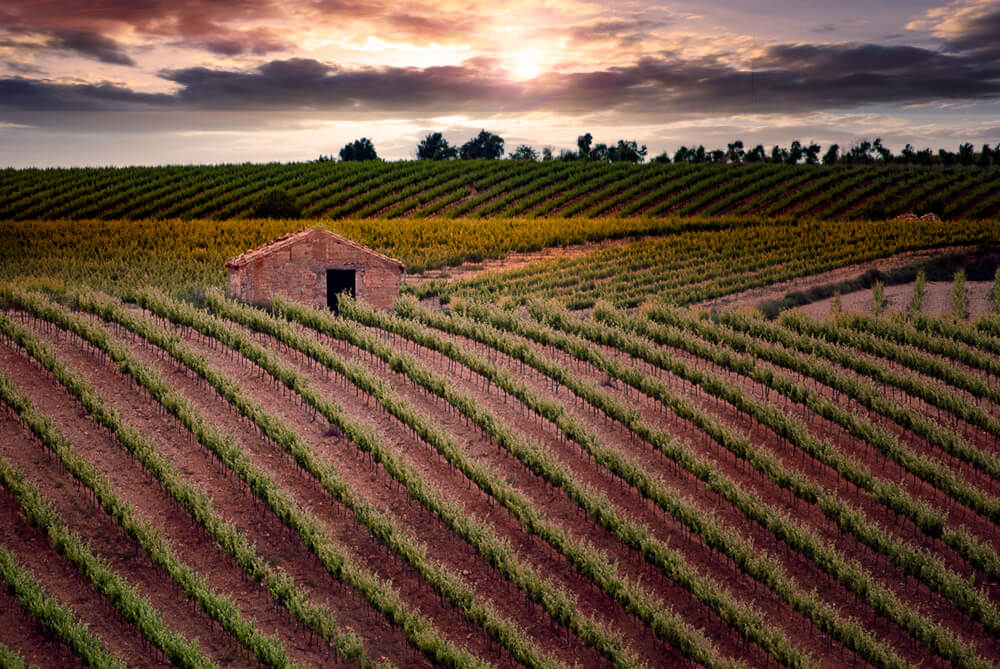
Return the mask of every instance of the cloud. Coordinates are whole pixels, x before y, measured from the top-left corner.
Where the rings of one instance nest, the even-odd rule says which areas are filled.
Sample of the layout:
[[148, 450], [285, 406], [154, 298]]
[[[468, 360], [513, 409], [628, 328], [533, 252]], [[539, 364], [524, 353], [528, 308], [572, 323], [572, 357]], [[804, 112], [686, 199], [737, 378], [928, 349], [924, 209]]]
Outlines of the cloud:
[[269, 62], [249, 72], [191, 68], [163, 72], [162, 77], [181, 86], [176, 95], [176, 103], [188, 108], [207, 109], [312, 109], [367, 111], [431, 111], [435, 113], [452, 109], [457, 105], [466, 109], [503, 105], [504, 99], [521, 94], [517, 86], [503, 81], [494, 61], [480, 57], [457, 66], [418, 68], [392, 67], [345, 69], [310, 59], [293, 59]]
[[58, 30], [53, 32], [46, 44], [48, 48], [59, 50], [68, 50], [83, 56], [106, 63], [130, 66], [137, 65], [122, 49], [122, 48], [114, 39], [98, 33], [79, 30]]
[[669, 24], [665, 21], [636, 18], [612, 18], [572, 25], [564, 31], [560, 30], [557, 34], [564, 34], [575, 44], [602, 43], [611, 41], [621, 45], [628, 45], [638, 43], [651, 38], [653, 31]]
[[178, 42], [180, 46], [199, 48], [222, 56], [236, 56], [246, 54], [263, 55], [279, 51], [290, 49], [292, 45], [280, 37], [276, 31], [264, 28], [230, 31], [220, 29], [211, 36], [204, 39], [190, 38], [186, 41]]
[[26, 56], [43, 51], [63, 52], [106, 63], [127, 66], [137, 65], [117, 41], [100, 33], [86, 30], [66, 29], [39, 29], [10, 25], [1, 27], [0, 47], [7, 48]]
[[106, 63], [134, 65], [113, 36], [127, 33], [134, 36], [172, 39], [174, 44], [229, 55], [248, 53], [261, 54], [286, 49], [289, 41], [280, 38], [278, 29], [259, 26], [245, 30], [234, 23], [280, 20], [285, 14], [284, 4], [271, 0], [213, 0], [207, 3], [196, 0], [147, 0], [139, 2], [128, 0], [0, 0], [0, 24], [13, 32], [42, 34], [48, 37], [48, 42], [38, 47], [69, 50]]
[[60, 83], [19, 77], [0, 79], [0, 112], [37, 111], [51, 112], [72, 111], [126, 111], [169, 107], [173, 101], [169, 95], [139, 93], [122, 86], [109, 83], [92, 84], [80, 83]]
[[948, 5], [928, 10], [923, 18], [907, 23], [907, 29], [928, 31], [936, 37], [942, 40], [947, 49], [957, 51], [984, 51], [1000, 56], [1000, 0], [959, 0]]
[[147, 95], [118, 85], [57, 83], [21, 78], [0, 80], [0, 111], [60, 109], [126, 109], [276, 111], [316, 110], [362, 114], [406, 114], [411, 118], [472, 113], [490, 115], [535, 112], [578, 114], [610, 113], [644, 120], [669, 114], [801, 112], [829, 109], [850, 109], [869, 104], [993, 100], [1000, 97], [1000, 68], [994, 59], [944, 54], [916, 47], [863, 44], [818, 45], [794, 44], [767, 47], [756, 61], [754, 73], [716, 57], [683, 59], [671, 54], [641, 58], [628, 65], [581, 72], [547, 72], [530, 81], [516, 81], [496, 60], [480, 57], [452, 66], [346, 68], [312, 59], [272, 60], [250, 70], [195, 67], [161, 71], [160, 76], [178, 87], [173, 94]]
[[8, 60], [3, 62], [3, 65], [8, 69], [14, 72], [17, 72], [21, 74], [43, 74], [43, 70], [31, 64], [15, 61]]
[[766, 48], [763, 55], [756, 63], [761, 67], [813, 73], [818, 73], [824, 76], [836, 76], [864, 72], [881, 72], [886, 73], [899, 71], [904, 74], [907, 70], [942, 59], [939, 53], [925, 49], [907, 46], [890, 46], [871, 44], [839, 44], [825, 45], [794, 44], [790, 45], [774, 45]]
[[478, 21], [472, 17], [460, 15], [448, 15], [430, 16], [423, 14], [400, 12], [398, 13], [388, 13], [379, 17], [371, 17], [380, 27], [379, 32], [390, 31], [395, 39], [404, 39], [415, 44], [423, 45], [462, 42], [474, 38]]
[[402, 39], [418, 45], [469, 40], [483, 24], [474, 7], [465, 6], [452, 12], [444, 4], [426, 5], [418, 0], [399, 3], [357, 0], [190, 0], [0, 0], [0, 25], [42, 33], [68, 36], [91, 56], [98, 54], [108, 62], [116, 62], [114, 53], [97, 39], [86, 42], [73, 33], [84, 33], [113, 42], [112, 35], [129, 34], [137, 37], [169, 39], [172, 45], [204, 50], [219, 55], [265, 54], [290, 49], [304, 35], [320, 32], [350, 35], [373, 34], [383, 38]]

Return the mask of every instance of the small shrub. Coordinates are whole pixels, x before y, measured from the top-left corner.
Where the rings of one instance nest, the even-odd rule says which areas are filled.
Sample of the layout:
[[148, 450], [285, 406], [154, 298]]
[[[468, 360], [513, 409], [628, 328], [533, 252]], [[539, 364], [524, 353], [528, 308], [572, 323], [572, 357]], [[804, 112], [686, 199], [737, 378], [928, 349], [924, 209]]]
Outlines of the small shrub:
[[922, 313], [924, 300], [926, 289], [926, 272], [922, 268], [918, 273], [914, 285], [914, 289], [910, 305], [910, 313], [913, 315], [918, 315]]
[[995, 272], [993, 286], [991, 292], [991, 296], [993, 304], [993, 313], [1000, 315], [1000, 267], [998, 267]]
[[965, 270], [959, 270], [954, 274], [953, 291], [953, 316], [957, 319], [965, 319], [967, 316], [966, 276]]
[[841, 294], [838, 289], [834, 294], [830, 309], [830, 317], [835, 318], [841, 314], [842, 310]]
[[872, 287], [872, 311], [873, 315], [878, 316], [882, 314], [886, 306], [885, 289], [884, 283], [880, 281], [876, 281]]
[[265, 191], [257, 198], [252, 215], [256, 218], [292, 219], [302, 217], [301, 206], [282, 188], [272, 188]]

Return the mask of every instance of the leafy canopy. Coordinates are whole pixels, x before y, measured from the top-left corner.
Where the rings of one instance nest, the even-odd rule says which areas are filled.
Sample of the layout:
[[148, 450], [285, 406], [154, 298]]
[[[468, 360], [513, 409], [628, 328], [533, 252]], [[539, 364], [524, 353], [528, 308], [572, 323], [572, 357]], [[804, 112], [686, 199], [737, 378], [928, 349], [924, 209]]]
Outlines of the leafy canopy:
[[341, 161], [354, 161], [377, 160], [378, 156], [372, 142], [369, 138], [363, 137], [344, 146], [339, 153]]
[[440, 132], [429, 133], [418, 145], [417, 150], [417, 158], [421, 160], [450, 160], [458, 157], [458, 149], [450, 145]]
[[482, 129], [479, 134], [461, 146], [461, 159], [484, 159], [495, 160], [503, 157], [504, 147], [504, 140], [499, 136]]

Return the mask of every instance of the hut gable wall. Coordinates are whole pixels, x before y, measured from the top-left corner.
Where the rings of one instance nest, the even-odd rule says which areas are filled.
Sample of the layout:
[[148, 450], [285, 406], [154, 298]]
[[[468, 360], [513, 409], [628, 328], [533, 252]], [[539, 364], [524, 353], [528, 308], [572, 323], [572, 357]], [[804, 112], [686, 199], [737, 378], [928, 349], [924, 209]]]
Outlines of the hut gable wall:
[[321, 228], [297, 233], [230, 260], [227, 264], [229, 271], [229, 295], [259, 305], [267, 305], [273, 295], [320, 308], [327, 307], [327, 284], [326, 273], [328, 269], [351, 269], [356, 271], [355, 288], [357, 300], [377, 308], [391, 309], [399, 295], [402, 277], [402, 264]]

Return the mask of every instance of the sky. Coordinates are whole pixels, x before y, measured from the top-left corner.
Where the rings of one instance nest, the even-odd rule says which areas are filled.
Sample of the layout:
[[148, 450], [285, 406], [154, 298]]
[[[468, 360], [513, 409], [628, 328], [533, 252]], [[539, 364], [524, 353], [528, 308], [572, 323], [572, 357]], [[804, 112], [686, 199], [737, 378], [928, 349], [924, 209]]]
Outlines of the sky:
[[896, 152], [905, 146], [957, 149], [961, 142], [1000, 144], [1000, 0], [659, 0], [401, 0], [0, 0], [0, 167], [134, 165], [303, 161], [337, 153], [349, 141], [368, 136], [383, 159], [413, 159], [421, 137], [436, 131], [458, 146], [485, 129], [504, 137], [508, 152], [521, 144], [558, 150], [575, 148], [577, 136], [590, 131], [595, 143], [633, 140], [648, 147], [650, 155], [698, 144], [715, 149], [739, 138], [748, 146], [813, 142], [845, 146], [878, 137]]

